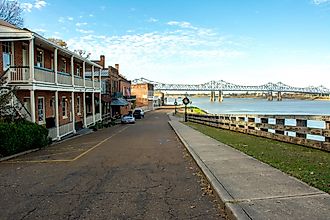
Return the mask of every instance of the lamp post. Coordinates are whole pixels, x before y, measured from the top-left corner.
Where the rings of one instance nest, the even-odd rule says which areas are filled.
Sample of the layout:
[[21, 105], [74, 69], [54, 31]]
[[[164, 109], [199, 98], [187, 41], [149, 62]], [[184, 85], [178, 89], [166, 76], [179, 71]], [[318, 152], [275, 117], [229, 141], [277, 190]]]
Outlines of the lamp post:
[[177, 112], [177, 101], [176, 98], [174, 102], [175, 108], [175, 116]]
[[191, 101], [187, 98], [189, 97], [185, 97], [182, 101], [183, 101], [183, 103], [185, 106], [185, 122], [187, 122], [187, 106], [190, 102]]

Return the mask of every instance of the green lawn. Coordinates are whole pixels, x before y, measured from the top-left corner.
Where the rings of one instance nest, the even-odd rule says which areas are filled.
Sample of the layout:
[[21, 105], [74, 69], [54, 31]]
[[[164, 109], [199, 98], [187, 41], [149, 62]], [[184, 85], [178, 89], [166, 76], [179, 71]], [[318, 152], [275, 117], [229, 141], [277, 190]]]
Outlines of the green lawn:
[[221, 142], [231, 146], [253, 157], [285, 172], [307, 183], [328, 193], [330, 193], [330, 153], [306, 147], [272, 140], [264, 138], [216, 128], [206, 126], [194, 123], [188, 122], [187, 125]]

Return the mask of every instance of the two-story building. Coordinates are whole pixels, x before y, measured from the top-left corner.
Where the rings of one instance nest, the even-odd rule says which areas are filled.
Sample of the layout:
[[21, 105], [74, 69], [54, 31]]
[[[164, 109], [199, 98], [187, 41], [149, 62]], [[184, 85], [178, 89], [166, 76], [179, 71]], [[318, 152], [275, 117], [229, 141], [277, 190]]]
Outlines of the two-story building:
[[[43, 125], [49, 129], [49, 136], [53, 139], [59, 139], [67, 134], [74, 133], [79, 129], [83, 127], [87, 127], [101, 120], [101, 103], [98, 97], [101, 97], [101, 77], [99, 73], [102, 66], [80, 56], [48, 40], [36, 33], [27, 29], [22, 29], [14, 26], [4, 21], [0, 20], [0, 54], [3, 56], [0, 59], [0, 77], [7, 77], [7, 86], [14, 86], [17, 90], [16, 95], [17, 99], [25, 108], [28, 113], [27, 119], [38, 124]], [[90, 72], [91, 78], [86, 78], [85, 73]]]
[[153, 109], [155, 105], [154, 104], [154, 85], [150, 83], [140, 83], [142, 84], [137, 84], [131, 85], [131, 89], [132, 95], [135, 95], [136, 97], [136, 106], [139, 107], [143, 107], [146, 109]]
[[[132, 102], [135, 101], [135, 98], [131, 96], [131, 81], [127, 80], [124, 76], [119, 73], [119, 64], [115, 64], [115, 67], [111, 66], [105, 67], [105, 56], [101, 55], [99, 60], [92, 61], [102, 66], [101, 74], [102, 84], [102, 101], [103, 107], [102, 111], [104, 114], [109, 113], [112, 115], [118, 114], [123, 115], [128, 113], [131, 109]], [[95, 74], [98, 76], [98, 73]]]

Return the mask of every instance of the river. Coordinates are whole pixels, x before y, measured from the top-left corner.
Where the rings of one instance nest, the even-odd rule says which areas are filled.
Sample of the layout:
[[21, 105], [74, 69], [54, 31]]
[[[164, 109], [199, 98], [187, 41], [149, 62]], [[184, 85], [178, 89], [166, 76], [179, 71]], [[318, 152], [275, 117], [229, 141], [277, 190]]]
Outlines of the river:
[[[192, 105], [201, 108], [209, 113], [218, 114], [281, 114], [304, 115], [330, 115], [330, 101], [308, 100], [301, 100], [285, 99], [281, 101], [268, 101], [265, 99], [243, 98], [224, 98], [224, 101], [220, 103], [216, 101], [211, 103], [209, 97], [189, 97], [190, 101], [192, 101]], [[168, 97], [167, 104], [174, 104], [174, 98]], [[182, 103], [182, 99], [177, 99], [178, 104]]]

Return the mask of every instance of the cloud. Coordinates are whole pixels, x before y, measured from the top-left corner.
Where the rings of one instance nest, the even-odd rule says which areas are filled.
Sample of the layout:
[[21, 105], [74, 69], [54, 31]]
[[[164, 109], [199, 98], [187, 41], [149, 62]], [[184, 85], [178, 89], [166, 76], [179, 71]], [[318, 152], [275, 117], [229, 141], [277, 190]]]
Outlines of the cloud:
[[66, 18], [70, 21], [73, 21], [75, 19], [72, 17], [68, 17]]
[[24, 11], [29, 12], [31, 12], [33, 8], [40, 9], [46, 6], [47, 5], [46, 1], [42, 0], [35, 0], [33, 4], [33, 2], [25, 2], [21, 3], [21, 5]]
[[94, 32], [93, 30], [89, 30], [79, 29], [77, 27], [76, 31], [84, 34], [90, 34]]
[[147, 22], [154, 23], [158, 22], [158, 19], [156, 19], [152, 17], [150, 17], [147, 21]]
[[79, 29], [76, 30], [86, 35], [70, 39], [66, 41], [71, 49], [82, 49], [92, 53], [92, 58], [97, 60], [102, 53], [106, 56], [106, 61], [112, 61], [106, 65], [112, 65], [115, 63], [122, 63], [121, 72], [130, 79], [138, 78], [143, 76], [154, 80], [163, 81], [178, 81], [188, 77], [193, 77], [189, 74], [196, 71], [205, 74], [202, 76], [207, 78], [206, 69], [213, 68], [217, 70], [229, 60], [245, 58], [245, 53], [239, 45], [242, 42], [235, 42], [235, 39], [220, 35], [216, 32], [210, 29], [202, 28], [186, 28], [192, 26], [189, 22], [189, 25], [185, 24], [182, 27], [177, 25], [171, 30], [156, 31], [144, 33], [133, 32], [115, 36], [100, 36], [96, 34], [90, 34], [86, 31]]
[[199, 28], [192, 26], [189, 22], [181, 21], [183, 22], [175, 21], [171, 21], [166, 23], [171, 26], [177, 26], [183, 28], [195, 29], [195, 30]]
[[40, 9], [46, 6], [47, 4], [45, 1], [41, 0], [36, 0], [34, 6], [35, 8]]
[[84, 26], [88, 24], [87, 22], [77, 22], [76, 25], [77, 27]]
[[330, 0], [312, 0], [312, 3], [316, 5], [322, 5], [320, 4], [330, 3]]

